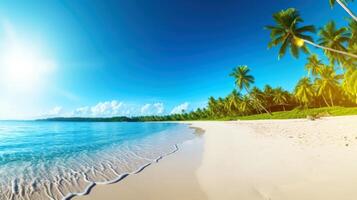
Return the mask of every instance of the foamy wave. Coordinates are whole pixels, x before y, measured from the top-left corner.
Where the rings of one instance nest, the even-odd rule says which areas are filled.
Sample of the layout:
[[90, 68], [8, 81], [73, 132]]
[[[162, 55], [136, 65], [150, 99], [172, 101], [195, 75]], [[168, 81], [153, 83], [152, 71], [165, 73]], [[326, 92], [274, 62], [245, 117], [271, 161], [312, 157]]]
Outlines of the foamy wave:
[[165, 157], [178, 151], [179, 149], [177, 144], [174, 145], [175, 149], [173, 151], [161, 156], [160, 156], [152, 161], [138, 168], [137, 170], [130, 173], [125, 173], [118, 176], [117, 178], [110, 181], [100, 182], [92, 182], [87, 179], [85, 175], [85, 182], [86, 180], [89, 184], [88, 185], [83, 192], [77, 193], [70, 193], [61, 200], [68, 200], [76, 196], [83, 196], [89, 194], [92, 188], [96, 185], [103, 185], [116, 183], [122, 180], [128, 176], [131, 175], [139, 173], [149, 166], [155, 162], [160, 162], [158, 161]]

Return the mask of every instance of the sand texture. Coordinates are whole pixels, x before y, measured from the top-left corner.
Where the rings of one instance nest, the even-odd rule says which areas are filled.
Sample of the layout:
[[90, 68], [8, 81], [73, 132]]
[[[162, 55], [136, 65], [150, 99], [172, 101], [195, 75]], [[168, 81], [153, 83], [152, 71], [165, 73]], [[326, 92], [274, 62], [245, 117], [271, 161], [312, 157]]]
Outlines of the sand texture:
[[98, 200], [105, 199], [135, 200], [140, 199], [156, 200], [161, 199], [177, 199], [198, 200], [202, 199], [223, 200], [235, 200], [239, 199], [252, 200], [352, 200], [357, 199], [357, 117], [353, 116], [343, 117], [325, 118], [314, 121], [304, 119], [296, 120], [271, 120], [249, 121], [213, 122], [189, 122], [194, 126], [205, 130], [204, 134], [191, 141], [179, 145], [179, 151], [150, 166], [138, 174], [129, 176], [117, 184], [96, 186], [89, 195], [75, 198], [76, 199]]

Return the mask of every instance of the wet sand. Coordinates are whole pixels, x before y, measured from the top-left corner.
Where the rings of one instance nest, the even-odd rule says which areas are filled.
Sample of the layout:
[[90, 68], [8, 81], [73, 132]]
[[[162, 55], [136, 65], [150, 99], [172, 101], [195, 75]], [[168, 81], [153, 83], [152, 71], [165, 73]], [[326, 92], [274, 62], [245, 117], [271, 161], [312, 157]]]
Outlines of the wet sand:
[[201, 191], [200, 186], [196, 178], [196, 169], [200, 166], [202, 157], [203, 147], [203, 137], [199, 137], [193, 140], [185, 142], [184, 144], [178, 145], [179, 151], [162, 159], [158, 162], [151, 165], [138, 174], [131, 175], [120, 182], [116, 184], [106, 185], [99, 185], [93, 188], [93, 189], [89, 195], [73, 198], [76, 199], [99, 199], [113, 200], [122, 199], [133, 200], [142, 199], [151, 200], [166, 199], [177, 200], [190, 199], [194, 200], [207, 199], [203, 191]]
[[73, 199], [93, 200], [110, 199], [132, 200], [143, 199], [183, 199], [202, 200], [206, 199], [229, 200], [243, 199], [256, 200], [287, 200], [333, 200], [337, 199], [350, 200], [357, 198], [357, 169], [357, 116], [327, 118], [311, 121], [305, 119], [295, 120], [275, 120], [220, 122], [191, 122], [192, 126], [205, 130], [204, 135], [179, 146], [179, 151], [150, 166], [138, 174], [131, 175], [116, 184], [96, 186], [89, 195]]

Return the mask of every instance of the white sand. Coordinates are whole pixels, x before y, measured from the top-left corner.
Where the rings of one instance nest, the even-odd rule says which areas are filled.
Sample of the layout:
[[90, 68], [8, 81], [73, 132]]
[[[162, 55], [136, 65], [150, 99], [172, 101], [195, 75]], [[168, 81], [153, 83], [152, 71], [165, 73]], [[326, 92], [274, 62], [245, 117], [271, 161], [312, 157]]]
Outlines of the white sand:
[[95, 187], [88, 196], [75, 199], [107, 199], [192, 199], [235, 200], [239, 199], [250, 200], [288, 200], [353, 200], [357, 198], [357, 116], [345, 117], [327, 118], [315, 121], [299, 120], [278, 120], [256, 121], [222, 122], [192, 122], [193, 126], [203, 128], [206, 132], [203, 137], [180, 146], [180, 151], [147, 168], [141, 174], [130, 176], [117, 184]]

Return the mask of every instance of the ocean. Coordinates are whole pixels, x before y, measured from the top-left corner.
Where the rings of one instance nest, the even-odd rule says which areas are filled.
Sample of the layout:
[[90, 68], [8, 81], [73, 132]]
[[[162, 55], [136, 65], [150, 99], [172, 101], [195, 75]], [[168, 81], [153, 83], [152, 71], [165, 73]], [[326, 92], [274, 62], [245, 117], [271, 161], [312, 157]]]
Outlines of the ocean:
[[152, 163], [156, 162], [165, 156], [179, 150], [177, 145], [194, 137], [194, 130], [185, 124], [167, 123], [112, 122], [57, 122], [35, 121], [0, 121], [0, 200], [8, 199], [19, 200], [35, 199], [37, 200], [46, 199], [60, 200], [69, 199], [74, 196], [87, 194], [96, 184], [109, 184], [119, 181], [129, 175], [137, 173]]

